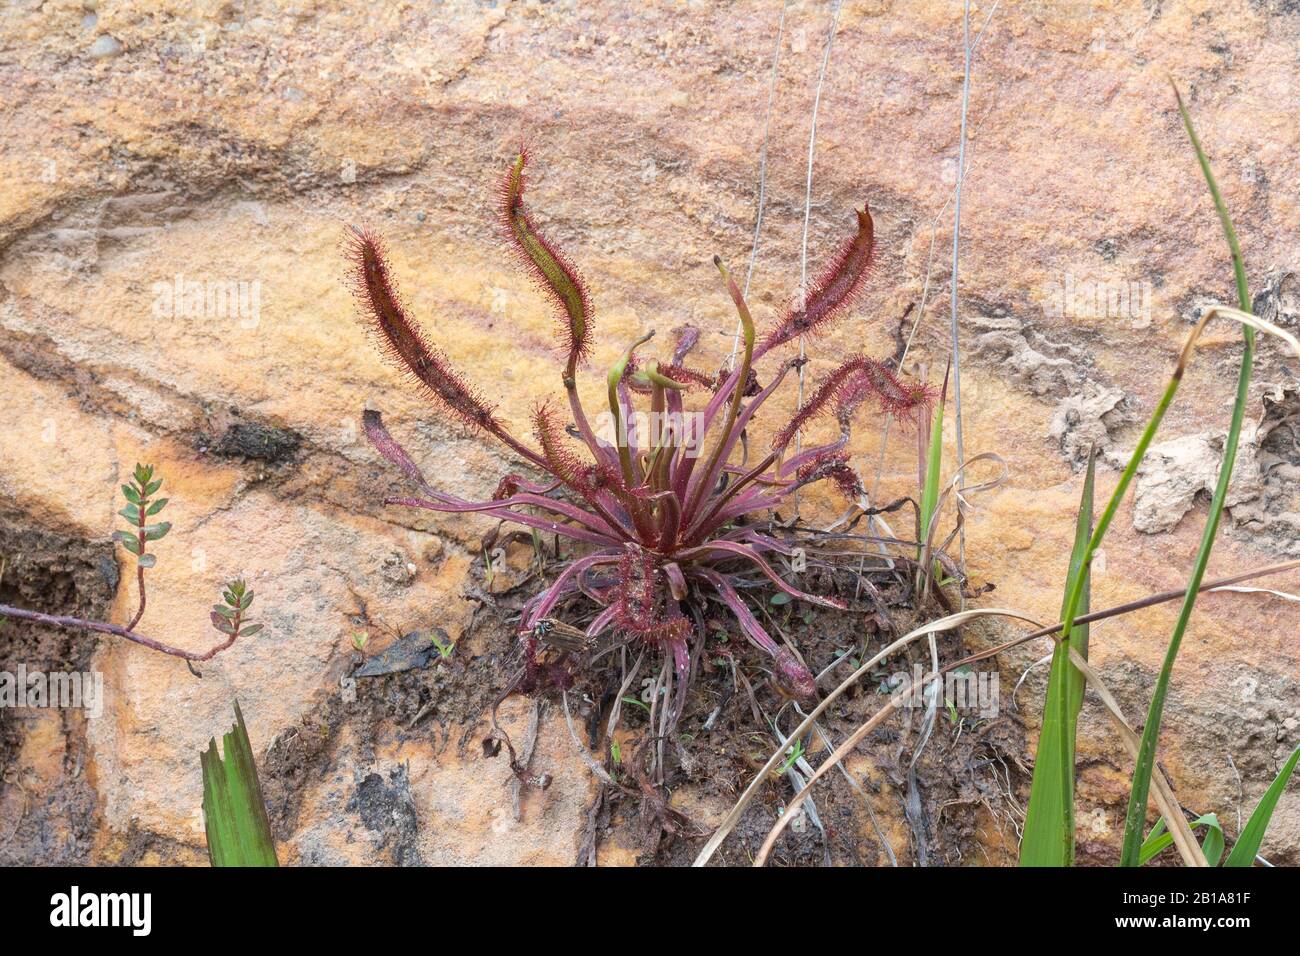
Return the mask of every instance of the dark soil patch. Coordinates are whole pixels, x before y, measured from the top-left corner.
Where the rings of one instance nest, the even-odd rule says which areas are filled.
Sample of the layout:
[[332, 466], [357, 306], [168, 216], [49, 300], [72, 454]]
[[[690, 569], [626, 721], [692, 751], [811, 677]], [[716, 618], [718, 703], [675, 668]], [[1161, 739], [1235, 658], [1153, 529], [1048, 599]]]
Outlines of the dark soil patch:
[[[0, 860], [8, 864], [64, 865], [88, 862], [94, 831], [95, 795], [83, 772], [87, 764], [86, 718], [81, 710], [58, 709], [63, 746], [61, 758], [62, 779], [52, 787], [42, 788], [17, 761], [34, 711], [0, 707]], [[117, 586], [118, 574], [111, 541], [90, 542], [25, 526], [16, 520], [0, 519], [0, 603], [51, 613], [98, 617], [103, 614]], [[93, 635], [0, 618], [0, 670], [15, 674], [21, 664], [28, 672], [88, 672], [97, 642]]]
[[[347, 798], [347, 811], [374, 836], [386, 863], [418, 863], [419, 820], [404, 769], [366, 772], [377, 745], [434, 737], [438, 745], [475, 753], [490, 728], [490, 712], [521, 671], [516, 631], [519, 609], [546, 579], [529, 575], [505, 593], [490, 594], [480, 572], [466, 592], [482, 601], [473, 626], [449, 659], [404, 672], [355, 680], [350, 701], [333, 686], [318, 692], [316, 704], [299, 723], [279, 733], [260, 762], [264, 792], [276, 838], [288, 839], [307, 821], [300, 819], [304, 796], [345, 758], [359, 770]], [[618, 651], [588, 667], [574, 667], [569, 697], [579, 735], [621, 786], [604, 788], [590, 815], [590, 827], [580, 858], [589, 859], [590, 843], [614, 839], [641, 847], [641, 865], [683, 865], [691, 862], [707, 835], [705, 826], [667, 808], [703, 803], [730, 807], [779, 742], [771, 730], [775, 714], [787, 733], [799, 719], [771, 677], [767, 658], [742, 639], [728, 611], [710, 605], [702, 615], [709, 637], [696, 658], [694, 681], [673, 739], [664, 741], [662, 787], [653, 786], [637, 773], [654, 741], [645, 705], [623, 704], [618, 726], [626, 734], [618, 764], [612, 758], [603, 732], [624, 677]], [[872, 826], [868, 800], [901, 865], [1000, 862], [983, 856], [989, 826], [1013, 828], [1030, 779], [1022, 763], [1024, 731], [1014, 716], [951, 718], [942, 706], [932, 735], [912, 774], [907, 771], [919, 736], [920, 712], [887, 721], [858, 747], [856, 769], [865, 755], [870, 772], [857, 777], [858, 791], [836, 771], [819, 782], [812, 798], [820, 827], [807, 818], [786, 829], [769, 860], [773, 866], [888, 865], [891, 857]], [[825, 694], [865, 659], [915, 625], [906, 589], [897, 581], [878, 581], [876, 590], [859, 589], [854, 575], [810, 571], [801, 583], [818, 594], [837, 594], [850, 602], [848, 611], [828, 611], [797, 602], [772, 603], [772, 589], [760, 585], [746, 591], [747, 600], [772, 633], [785, 634], [816, 674], [837, 663], [818, 686]], [[923, 641], [842, 696], [821, 724], [838, 744], [887, 701], [889, 675], [928, 664], [928, 647]], [[788, 776], [770, 778], [714, 861], [720, 865], [748, 865], [794, 792]], [[578, 598], [557, 610], [556, 616], [580, 626], [593, 611]], [[962, 636], [949, 634], [938, 640], [941, 659], [949, 661], [968, 652]], [[657, 651], [650, 651], [640, 677], [658, 674]], [[827, 753], [814, 740], [809, 762], [818, 765]], [[643, 690], [639, 677], [625, 696], [638, 699]], [[350, 750], [339, 750], [343, 729], [349, 729]], [[354, 674], [364, 659], [359, 653], [347, 671]], [[544, 775], [553, 768], [531, 765], [528, 771]], [[472, 644], [480, 653], [471, 657], [461, 649]], [[503, 746], [493, 764], [509, 759]]]
[[[772, 730], [775, 722], [787, 734], [802, 719], [772, 677], [767, 656], [751, 647], [740, 634], [729, 611], [709, 605], [700, 615], [708, 640], [695, 653], [692, 688], [671, 739], [660, 741], [636, 695], [648, 692], [644, 680], [658, 673], [658, 659], [644, 666], [625, 694], [618, 725], [629, 732], [615, 761], [604, 734], [611, 708], [627, 674], [619, 654], [606, 655], [594, 669], [575, 669], [569, 699], [587, 730], [585, 742], [619, 786], [606, 786], [593, 812], [579, 858], [591, 860], [590, 845], [625, 827], [641, 850], [642, 865], [688, 865], [709, 834], [667, 807], [703, 802], [730, 807], [773, 751], [783, 745]], [[930, 739], [912, 768], [913, 754], [921, 738], [922, 708], [893, 717], [859, 745], [857, 755], [867, 757], [872, 771], [850, 784], [837, 770], [821, 780], [813, 793], [813, 811], [797, 817], [778, 840], [769, 863], [780, 866], [888, 865], [890, 854], [875, 830], [867, 803], [886, 832], [905, 828], [911, 839], [891, 848], [900, 865], [982, 862], [988, 827], [1015, 829], [1029, 775], [1022, 763], [1024, 731], [1015, 717], [958, 713], [941, 703]], [[744, 593], [768, 631], [797, 649], [827, 692], [875, 653], [917, 624], [906, 580], [886, 572], [862, 586], [854, 573], [811, 570], [800, 581], [804, 590], [847, 600], [848, 610], [834, 611], [786, 600], [761, 581]], [[820, 722], [837, 745], [887, 702], [891, 675], [929, 669], [928, 643], [921, 641], [843, 694]], [[789, 776], [773, 775], [714, 860], [721, 865], [748, 865], [796, 789]], [[941, 661], [958, 659], [968, 652], [962, 634], [947, 633], [937, 639]], [[555, 615], [583, 627], [591, 612], [580, 597]], [[647, 780], [650, 748], [662, 748], [662, 780]], [[805, 742], [813, 768], [829, 754], [815, 735]], [[634, 660], [640, 648], [630, 646], [625, 661]]]
[[141, 828], [132, 822], [120, 845], [109, 844], [103, 856], [97, 863], [115, 866], [151, 866], [166, 865], [205, 866], [209, 865], [206, 847], [196, 847]]
[[[435, 739], [442, 748], [451, 745], [450, 727], [468, 727], [456, 740], [456, 747], [465, 748], [503, 687], [503, 662], [511, 648], [511, 632], [503, 627], [487, 631], [487, 652], [474, 656], [454, 652], [450, 658], [423, 668], [370, 678], [349, 678], [356, 699], [350, 700], [335, 687], [317, 693], [315, 705], [299, 723], [280, 732], [258, 764], [274, 835], [287, 840], [300, 825], [299, 813], [306, 790], [333, 766], [343, 728], [350, 728], [359, 747], [354, 756], [359, 766], [373, 760], [376, 740]], [[364, 658], [358, 653], [348, 670], [351, 674], [361, 666]]]
[[293, 460], [302, 443], [301, 435], [292, 430], [259, 423], [236, 422], [231, 424], [216, 438], [206, 437], [200, 440], [201, 447], [209, 453], [222, 457], [251, 459], [270, 464], [277, 464]]
[[379, 773], [371, 772], [358, 783], [347, 805], [347, 810], [358, 814], [364, 826], [379, 837], [379, 850], [387, 854], [390, 862], [400, 866], [421, 865], [418, 847], [418, 819], [406, 769], [403, 765], [391, 771], [386, 781]]
[[[785, 829], [768, 859], [771, 866], [890, 865], [889, 854], [872, 824], [866, 800], [886, 834], [905, 824], [911, 839], [891, 847], [899, 865], [939, 865], [980, 861], [981, 831], [993, 821], [1015, 827], [1016, 792], [1028, 784], [1029, 774], [1019, 762], [1024, 751], [1023, 727], [1007, 713], [988, 720], [961, 715], [953, 722], [942, 705], [932, 734], [911, 774], [907, 771], [919, 738], [923, 709], [891, 717], [858, 746], [856, 753], [867, 757], [873, 772], [856, 778], [860, 793], [836, 770], [821, 779], [811, 794], [819, 828], [806, 812]], [[683, 736], [668, 788], [685, 785], [731, 806], [774, 750], [781, 745], [771, 730], [772, 715], [781, 714], [781, 730], [788, 734], [801, 719], [760, 671], [749, 675], [754, 697], [743, 687], [735, 693], [730, 674], [717, 668], [702, 675], [694, 705], [678, 727]], [[791, 603], [772, 616], [817, 673], [842, 660], [818, 685], [822, 694], [832, 689], [866, 658], [916, 625], [902, 589], [881, 588], [879, 603], [851, 599], [847, 613]], [[928, 646], [923, 640], [842, 695], [820, 722], [837, 745], [849, 736], [888, 700], [890, 675], [928, 666]], [[796, 789], [788, 776], [771, 776], [713, 860], [720, 865], [749, 865]], [[656, 865], [689, 865], [704, 841], [681, 833], [668, 838], [643, 860]], [[834, 581], [806, 582], [811, 590], [852, 598], [854, 587], [845, 576]], [[947, 634], [938, 641], [941, 660], [951, 660], [968, 653], [959, 635]], [[807, 759], [815, 769], [829, 754], [814, 734]], [[703, 729], [717, 706], [723, 707], [711, 730]]]

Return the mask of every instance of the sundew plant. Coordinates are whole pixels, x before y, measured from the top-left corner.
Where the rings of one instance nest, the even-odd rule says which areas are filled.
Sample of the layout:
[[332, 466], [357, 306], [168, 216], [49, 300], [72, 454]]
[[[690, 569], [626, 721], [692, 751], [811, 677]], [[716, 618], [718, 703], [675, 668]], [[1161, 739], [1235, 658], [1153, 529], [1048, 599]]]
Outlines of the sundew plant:
[[[512, 433], [480, 392], [423, 333], [398, 294], [381, 237], [354, 226], [349, 232], [353, 285], [364, 319], [388, 357], [438, 406], [465, 425], [494, 437], [530, 468], [530, 474], [506, 474], [490, 501], [470, 501], [450, 489], [433, 488], [375, 411], [364, 413], [365, 434], [419, 491], [388, 503], [451, 513], [479, 513], [559, 536], [578, 546], [552, 582], [527, 602], [519, 624], [525, 667], [519, 689], [528, 692], [567, 687], [574, 677], [569, 652], [543, 656], [541, 644], [560, 602], [581, 592], [601, 609], [584, 631], [590, 641], [605, 634], [658, 647], [672, 662], [680, 691], [688, 684], [692, 643], [704, 640], [700, 609], [713, 599], [730, 608], [747, 640], [769, 657], [774, 678], [787, 693], [806, 699], [815, 693], [814, 677], [796, 650], [775, 641], [740, 595], [740, 576], [760, 573], [785, 594], [826, 608], [843, 608], [842, 601], [797, 589], [773, 569], [773, 555], [793, 555], [794, 544], [761, 520], [806, 486], [827, 480], [855, 501], [863, 492], [848, 455], [851, 416], [871, 397], [883, 413], [907, 416], [932, 401], [926, 386], [903, 381], [880, 361], [857, 354], [826, 375], [794, 415], [774, 424], [775, 434], [767, 446], [756, 451], [749, 439], [751, 424], [803, 360], [781, 353], [801, 336], [819, 333], [846, 313], [869, 271], [874, 253], [873, 221], [866, 207], [856, 213], [856, 227], [807, 294], [760, 335], [739, 289], [718, 257], [713, 260], [739, 315], [744, 347], [732, 365], [712, 374], [689, 364], [699, 330], [679, 327], [667, 355], [650, 356], [653, 329], [630, 343], [606, 374], [606, 407], [591, 416], [580, 400], [576, 381], [590, 350], [595, 322], [588, 289], [577, 269], [539, 230], [524, 201], [528, 155], [522, 152], [512, 163], [501, 186], [500, 217], [514, 252], [556, 309], [559, 322], [559, 376], [566, 403], [538, 396], [533, 410], [531, 443]], [[835, 416], [838, 438], [799, 450], [795, 435], [819, 416]]]

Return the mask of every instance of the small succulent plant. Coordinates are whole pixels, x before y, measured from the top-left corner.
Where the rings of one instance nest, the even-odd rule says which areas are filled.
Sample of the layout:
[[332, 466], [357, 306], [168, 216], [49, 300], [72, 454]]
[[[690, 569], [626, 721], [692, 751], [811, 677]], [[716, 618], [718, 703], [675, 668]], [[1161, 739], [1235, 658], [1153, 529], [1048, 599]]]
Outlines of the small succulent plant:
[[[739, 594], [740, 575], [760, 572], [782, 593], [823, 607], [842, 608], [841, 601], [796, 589], [774, 570], [769, 556], [794, 552], [789, 543], [763, 531], [757, 519], [786, 503], [801, 487], [827, 480], [855, 500], [863, 491], [847, 457], [851, 415], [872, 395], [883, 411], [905, 416], [928, 405], [932, 397], [926, 386], [902, 381], [887, 366], [865, 355], [855, 355], [827, 375], [795, 415], [784, 422], [757, 461], [749, 462], [748, 430], [771, 396], [803, 361], [775, 356], [784, 345], [821, 331], [846, 311], [868, 272], [874, 253], [873, 221], [867, 209], [856, 212], [856, 228], [807, 295], [760, 337], [743, 295], [718, 257], [714, 261], [740, 318], [744, 348], [735, 364], [712, 375], [688, 364], [700, 333], [692, 327], [677, 328], [670, 353], [655, 359], [644, 354], [653, 331], [631, 343], [606, 375], [607, 407], [594, 424], [579, 399], [576, 376], [590, 350], [594, 316], [585, 282], [567, 258], [541, 233], [523, 201], [528, 155], [522, 152], [508, 168], [501, 190], [500, 219], [518, 258], [556, 308], [561, 342], [560, 381], [567, 397], [567, 416], [553, 402], [541, 400], [532, 414], [533, 445], [515, 437], [491, 406], [412, 320], [397, 291], [381, 238], [368, 230], [349, 229], [353, 287], [366, 323], [387, 355], [448, 415], [500, 441], [541, 477], [505, 474], [491, 500], [474, 502], [431, 486], [405, 449], [389, 434], [378, 411], [365, 411], [364, 428], [371, 443], [417, 487], [420, 495], [390, 499], [389, 503], [452, 513], [480, 513], [567, 538], [581, 547], [551, 584], [526, 603], [519, 626], [526, 665], [521, 690], [536, 690], [571, 679], [564, 668], [538, 663], [540, 627], [565, 599], [582, 592], [602, 608], [585, 632], [592, 639], [608, 631], [655, 645], [671, 657], [683, 688], [689, 675], [691, 643], [706, 639], [690, 611], [715, 598], [730, 608], [748, 640], [770, 657], [774, 675], [785, 690], [803, 698], [815, 693], [813, 675], [792, 649], [781, 645], [769, 634]], [[797, 435], [814, 418], [833, 413], [840, 427], [836, 440], [787, 454]], [[763, 385], [756, 370], [765, 358], [772, 363], [771, 379]], [[701, 408], [687, 413], [686, 398], [701, 393]]]
[[260, 631], [264, 625], [257, 623], [251, 623], [246, 615], [253, 601], [254, 593], [243, 580], [237, 579], [230, 582], [222, 592], [223, 603], [214, 604], [210, 617], [213, 627], [220, 632], [229, 636], [231, 641], [240, 636], [250, 636]]
[[154, 521], [167, 505], [169, 499], [156, 497], [164, 481], [155, 475], [154, 466], [136, 463], [129, 482], [120, 487], [126, 505], [117, 513], [129, 523], [128, 529], [115, 531], [113, 536], [136, 560], [138, 605], [128, 624], [120, 625], [68, 616], [46, 614], [0, 604], [0, 615], [47, 625], [73, 629], [83, 629], [122, 637], [161, 653], [183, 659], [194, 674], [193, 663], [208, 660], [229, 647], [240, 637], [251, 636], [262, 629], [262, 625], [251, 623], [247, 616], [254, 594], [241, 579], [232, 581], [225, 586], [222, 596], [224, 603], [214, 605], [210, 617], [214, 628], [227, 638], [206, 652], [196, 652], [174, 647], [135, 631], [144, 615], [147, 603], [145, 571], [156, 566], [157, 555], [149, 549], [150, 543], [159, 541], [167, 535], [173, 525], [166, 521]]

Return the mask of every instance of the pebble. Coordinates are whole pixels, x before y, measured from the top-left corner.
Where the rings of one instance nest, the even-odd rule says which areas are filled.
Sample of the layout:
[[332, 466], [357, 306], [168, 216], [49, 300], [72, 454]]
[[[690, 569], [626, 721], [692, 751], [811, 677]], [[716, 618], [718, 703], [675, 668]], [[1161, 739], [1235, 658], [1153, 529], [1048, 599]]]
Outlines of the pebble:
[[115, 57], [123, 53], [123, 47], [117, 39], [109, 35], [102, 35], [90, 46], [89, 55], [94, 59], [103, 59]]

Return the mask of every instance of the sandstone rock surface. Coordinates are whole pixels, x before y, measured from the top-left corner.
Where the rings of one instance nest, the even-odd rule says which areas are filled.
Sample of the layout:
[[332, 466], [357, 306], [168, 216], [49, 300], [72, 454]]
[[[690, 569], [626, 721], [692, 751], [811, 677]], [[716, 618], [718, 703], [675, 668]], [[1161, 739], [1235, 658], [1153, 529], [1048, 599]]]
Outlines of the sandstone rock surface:
[[[698, 324], [710, 364], [726, 357], [735, 320], [710, 262], [716, 251], [738, 268], [750, 255], [769, 82], [781, 3], [384, 3], [63, 2], [11, 5], [0, 17], [0, 174], [0, 468], [5, 550], [30, 526], [104, 547], [114, 527], [116, 489], [138, 459], [165, 475], [175, 529], [161, 547], [142, 630], [189, 648], [209, 646], [205, 608], [226, 576], [248, 577], [267, 629], [209, 664], [198, 682], [174, 661], [111, 639], [81, 646], [110, 689], [102, 719], [11, 713], [21, 745], [5, 750], [0, 859], [39, 860], [34, 805], [88, 781], [84, 826], [59, 839], [67, 860], [202, 862], [198, 752], [240, 699], [256, 749], [278, 768], [274, 814], [287, 862], [569, 863], [576, 853], [592, 785], [559, 714], [544, 713], [536, 759], [557, 782], [514, 812], [506, 768], [456, 744], [465, 711], [452, 704], [409, 731], [402, 701], [385, 720], [353, 717], [340, 697], [359, 628], [380, 647], [402, 632], [438, 625], [459, 640], [475, 608], [466, 595], [486, 520], [406, 513], [380, 504], [398, 485], [358, 432], [361, 409], [375, 406], [435, 480], [484, 496], [510, 466], [509, 458], [424, 405], [379, 358], [353, 316], [340, 244], [344, 223], [367, 223], [385, 234], [411, 310], [522, 433], [537, 397], [561, 391], [551, 363], [552, 315], [498, 241], [494, 186], [522, 136], [535, 156], [530, 204], [583, 271], [598, 305], [593, 369], [604, 368], [642, 328]], [[1236, 220], [1253, 286], [1293, 330], [1298, 322], [1285, 282], [1300, 265], [1300, 10], [1281, 0], [1096, 1], [973, 5], [980, 36], [971, 88], [960, 272], [964, 448], [1005, 458], [1009, 480], [972, 504], [965, 551], [975, 582], [996, 584], [996, 603], [1051, 620], [1058, 610], [1082, 455], [1093, 440], [1115, 453], [1132, 447], [1199, 306], [1231, 297], [1231, 274], [1217, 222], [1174, 110], [1167, 76], [1182, 85]], [[936, 374], [948, 359], [949, 251], [962, 84], [959, 3], [845, 0], [820, 107], [808, 250], [813, 271], [850, 227], [852, 206], [871, 203], [881, 250], [874, 276], [849, 320], [810, 346], [813, 377], [850, 349], [892, 355], [920, 314], [910, 363]], [[1189, 809], [1216, 810], [1233, 831], [1300, 737], [1297, 605], [1262, 594], [1211, 594], [1202, 601], [1185, 642], [1166, 716], [1161, 758]], [[795, 1], [786, 13], [766, 156], [766, 207], [751, 293], [757, 318], [769, 322], [798, 288], [810, 111], [833, 4]], [[1194, 487], [1181, 490], [1188, 513], [1136, 529], [1127, 503], [1094, 577], [1094, 608], [1183, 584], [1206, 511]], [[1286, 542], [1298, 447], [1274, 427], [1252, 519], [1225, 528], [1212, 575], [1268, 563]], [[1130, 769], [1099, 711], [1088, 708], [1081, 740], [1084, 857], [1114, 859]], [[1094, 628], [1093, 655], [1132, 717], [1139, 720], [1175, 614], [1167, 605]], [[1225, 426], [1240, 352], [1236, 330], [1212, 329], [1160, 436], [1187, 442]], [[915, 492], [915, 444], [908, 431], [858, 428], [854, 460], [881, 479], [880, 500]], [[1300, 863], [1300, 799], [1291, 790], [1264, 853]], [[1253, 395], [1297, 384], [1298, 362], [1264, 342]], [[1017, 696], [1033, 742], [1046, 669], [1036, 669]], [[1008, 691], [1043, 645], [1001, 662]], [[122, 621], [135, 600], [126, 574], [107, 613]], [[601, 862], [631, 862], [636, 850], [610, 841]], [[448, 699], [473, 694], [469, 673], [446, 681]], [[1007, 860], [1006, 836], [985, 836], [985, 852]], [[522, 734], [526, 709], [515, 703], [501, 718]], [[593, 401], [603, 385], [593, 370], [582, 385]], [[1300, 591], [1295, 573], [1268, 586]]]

